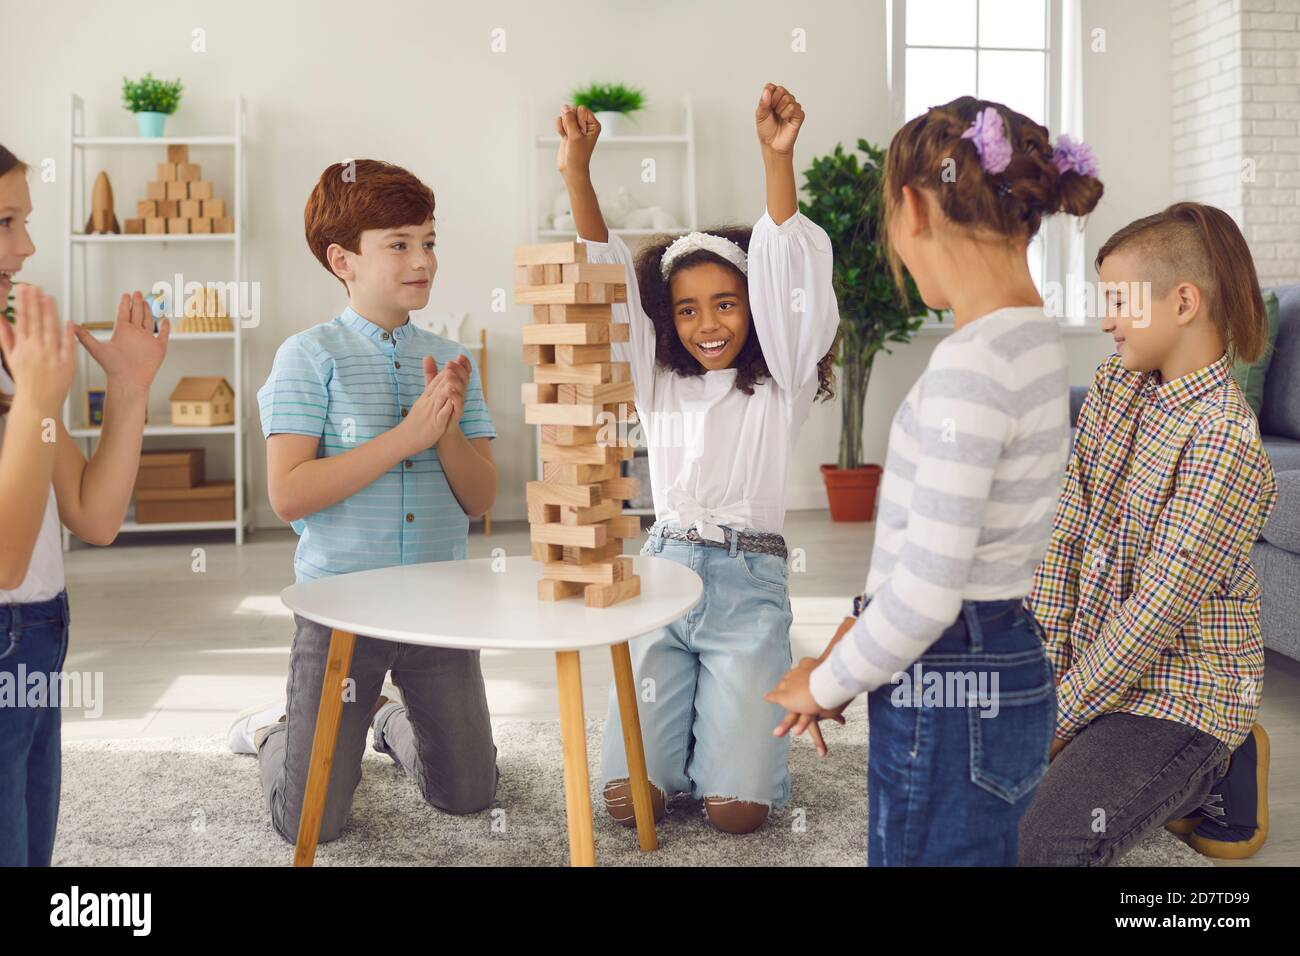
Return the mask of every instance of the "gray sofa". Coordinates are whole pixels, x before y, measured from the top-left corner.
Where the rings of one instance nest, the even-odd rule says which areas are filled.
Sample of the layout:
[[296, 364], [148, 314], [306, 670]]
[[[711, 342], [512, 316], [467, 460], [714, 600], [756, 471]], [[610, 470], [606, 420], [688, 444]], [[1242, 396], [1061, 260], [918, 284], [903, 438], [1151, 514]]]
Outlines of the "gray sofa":
[[[1300, 284], [1275, 288], [1279, 301], [1279, 326], [1275, 349], [1266, 373], [1260, 420], [1262, 442], [1274, 468], [1278, 492], [1276, 506], [1252, 551], [1252, 561], [1262, 585], [1262, 622], [1265, 646], [1300, 661]], [[1071, 388], [1071, 420], [1075, 421], [1088, 387]]]

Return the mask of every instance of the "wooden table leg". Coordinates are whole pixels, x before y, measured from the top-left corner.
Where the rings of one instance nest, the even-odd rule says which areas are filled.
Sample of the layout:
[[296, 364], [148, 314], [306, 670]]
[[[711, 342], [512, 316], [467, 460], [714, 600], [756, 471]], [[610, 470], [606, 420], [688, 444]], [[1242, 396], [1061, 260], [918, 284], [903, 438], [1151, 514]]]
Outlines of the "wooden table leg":
[[644, 851], [652, 851], [658, 849], [650, 784], [648, 780], [629, 645], [623, 642], [611, 646], [615, 682], [623, 735], [640, 849]]
[[563, 746], [566, 808], [571, 861], [572, 866], [595, 866], [595, 857], [592, 813], [579, 656], [578, 651], [561, 651], [556, 654], [561, 730]]
[[355, 634], [336, 629], [332, 632], [314, 733], [308, 773], [295, 847], [294, 867], [310, 867], [313, 863], [335, 751], [343, 704], [343, 682], [348, 677], [355, 643]]

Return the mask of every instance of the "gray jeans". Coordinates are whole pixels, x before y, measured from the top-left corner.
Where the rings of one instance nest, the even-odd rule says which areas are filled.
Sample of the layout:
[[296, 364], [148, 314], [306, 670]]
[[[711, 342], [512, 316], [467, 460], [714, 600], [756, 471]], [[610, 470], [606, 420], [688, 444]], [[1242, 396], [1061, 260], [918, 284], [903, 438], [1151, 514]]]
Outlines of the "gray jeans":
[[[389, 669], [406, 705], [389, 716], [383, 729], [384, 742], [405, 772], [415, 779], [426, 802], [443, 811], [460, 814], [486, 809], [494, 799], [498, 776], [496, 757], [478, 652], [397, 643], [357, 635], [349, 676], [355, 681], [355, 696], [344, 703], [319, 837], [320, 843], [336, 839], [349, 817], [374, 706]], [[261, 782], [274, 828], [289, 843], [296, 840], [331, 634], [331, 629], [295, 615], [296, 629], [291, 650], [287, 691], [287, 720], [272, 727], [258, 751]]]
[[1187, 725], [1173, 721], [1114, 712], [1093, 720], [1054, 758], [1019, 826], [1019, 863], [1023, 866], [1103, 866], [1112, 864], [1158, 826], [1191, 814], [1204, 801], [1215, 781], [1226, 772], [1231, 753], [1224, 742]]

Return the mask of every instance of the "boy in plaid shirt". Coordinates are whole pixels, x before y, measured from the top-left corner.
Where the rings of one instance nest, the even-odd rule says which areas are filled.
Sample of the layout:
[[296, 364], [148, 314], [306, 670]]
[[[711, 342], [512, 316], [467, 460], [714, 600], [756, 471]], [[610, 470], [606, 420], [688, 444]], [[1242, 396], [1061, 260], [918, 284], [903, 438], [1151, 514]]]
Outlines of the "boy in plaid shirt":
[[1248, 557], [1276, 498], [1273, 472], [1260, 443], [1256, 419], [1230, 373], [1233, 357], [1255, 361], [1267, 346], [1265, 306], [1246, 242], [1229, 216], [1214, 207], [1184, 202], [1128, 225], [1105, 242], [1096, 259], [1108, 308], [1101, 327], [1115, 336], [1118, 351], [1100, 366], [1084, 404], [1048, 551], [1026, 602], [1042, 627], [1058, 685], [1058, 718], [1051, 766], [1020, 828], [1020, 863], [1028, 865], [1105, 865], [1116, 860], [1162, 823], [1191, 835], [1191, 844], [1209, 856], [1249, 857], [1266, 838], [1267, 737], [1256, 723], [1264, 665], [1260, 620], [1260, 585]]

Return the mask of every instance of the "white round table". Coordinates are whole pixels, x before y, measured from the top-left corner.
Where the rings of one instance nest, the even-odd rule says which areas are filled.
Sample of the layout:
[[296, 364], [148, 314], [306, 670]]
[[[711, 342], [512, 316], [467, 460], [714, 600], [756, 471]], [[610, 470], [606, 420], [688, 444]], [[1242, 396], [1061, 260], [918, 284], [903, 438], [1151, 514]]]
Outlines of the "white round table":
[[640, 595], [606, 608], [587, 608], [580, 597], [552, 602], [537, 598], [542, 566], [528, 555], [404, 565], [327, 577], [287, 587], [280, 596], [285, 605], [300, 616], [333, 629], [295, 850], [295, 865], [312, 865], [344, 698], [342, 689], [349, 672], [356, 635], [399, 642], [462, 649], [542, 650], [555, 652], [564, 755], [566, 800], [571, 860], [574, 865], [594, 865], [594, 844], [579, 657], [579, 650], [610, 645], [641, 849], [652, 850], [657, 846], [628, 641], [678, 619], [696, 605], [702, 596], [702, 580], [690, 569], [664, 557], [634, 556], [632, 572], [640, 577]]

